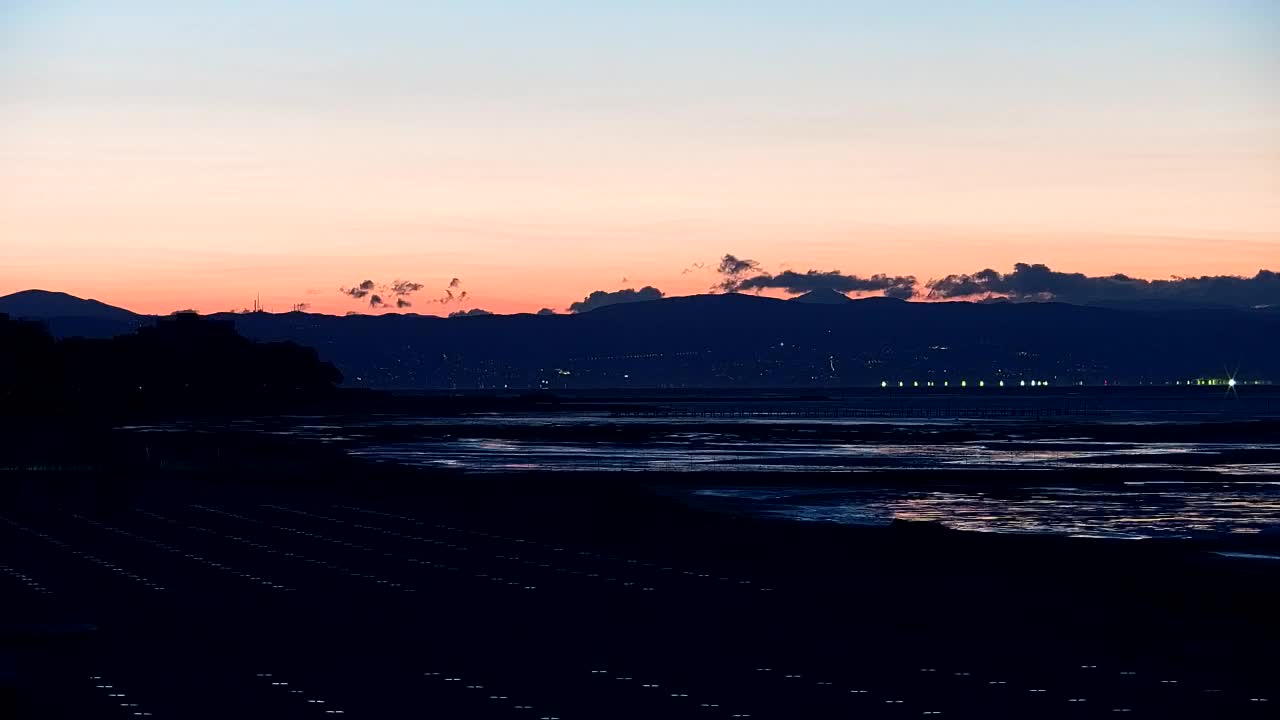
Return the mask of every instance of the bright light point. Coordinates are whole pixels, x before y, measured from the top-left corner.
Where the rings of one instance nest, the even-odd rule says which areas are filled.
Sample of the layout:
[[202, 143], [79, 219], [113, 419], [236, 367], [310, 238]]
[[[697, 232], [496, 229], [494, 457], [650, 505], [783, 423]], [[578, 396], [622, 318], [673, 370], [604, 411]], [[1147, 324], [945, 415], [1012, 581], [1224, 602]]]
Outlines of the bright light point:
[[882, 381], [879, 385], [883, 388], [887, 387], [887, 381]]
[[1237, 383], [1237, 381], [1233, 378], [1229, 379], [1228, 379], [1227, 383], [1229, 387], [1235, 387]]
[[899, 387], [904, 387], [904, 383], [903, 381], [899, 381], [898, 384]]
[[961, 387], [965, 387], [967, 386], [967, 382], [966, 380], [962, 380], [961, 383]]
[[1026, 387], [1025, 386], [1027, 381], [1023, 380], [1021, 381], [1020, 382], [1020, 386]]
[[912, 385], [914, 386], [912, 387], [919, 387], [919, 382], [917, 381], [913, 381]]
[[985, 386], [985, 382], [984, 380], [980, 380], [978, 384], [980, 388]]
[[1004, 387], [1004, 382], [1005, 381], [1001, 380], [998, 382], [998, 386], [1000, 387]]

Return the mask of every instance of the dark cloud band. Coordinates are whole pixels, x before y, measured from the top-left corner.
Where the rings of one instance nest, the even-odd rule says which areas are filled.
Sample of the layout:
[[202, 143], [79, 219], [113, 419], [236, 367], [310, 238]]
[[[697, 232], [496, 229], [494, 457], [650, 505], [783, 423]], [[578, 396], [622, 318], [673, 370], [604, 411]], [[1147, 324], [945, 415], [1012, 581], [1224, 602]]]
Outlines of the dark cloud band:
[[612, 292], [600, 290], [594, 291], [582, 300], [571, 304], [568, 309], [575, 314], [585, 312], [609, 305], [623, 303], [638, 302], [661, 299], [665, 294], [654, 286], [646, 286], [637, 290], [630, 288]]
[[1147, 303], [1211, 306], [1253, 307], [1280, 304], [1280, 273], [1262, 269], [1254, 277], [1210, 276], [1149, 280], [1119, 274], [1099, 276], [1054, 271], [1044, 264], [1017, 263], [1011, 273], [1002, 273], [989, 268], [970, 274], [951, 275], [928, 281], [928, 298], [937, 299], [988, 297], [1004, 297], [1014, 301], [1054, 301], [1086, 305], [1109, 305]]

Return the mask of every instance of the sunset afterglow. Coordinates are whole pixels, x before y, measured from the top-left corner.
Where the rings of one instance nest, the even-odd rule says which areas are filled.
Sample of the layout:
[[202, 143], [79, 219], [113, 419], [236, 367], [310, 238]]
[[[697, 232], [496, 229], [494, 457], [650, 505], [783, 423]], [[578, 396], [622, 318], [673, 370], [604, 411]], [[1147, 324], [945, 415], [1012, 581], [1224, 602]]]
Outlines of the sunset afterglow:
[[[1274, 4], [1252, 0], [1201, 0], [1175, 3], [805, 2], [743, 7], [734, 2], [645, 3], [626, 10], [592, 3], [303, 3], [17, 2], [0, 11], [0, 294], [34, 287], [60, 290], [153, 314], [188, 307], [210, 312], [250, 306], [257, 295], [275, 312], [300, 304], [321, 312], [374, 311], [338, 291], [367, 279], [423, 283], [411, 311], [437, 314], [476, 306], [500, 313], [563, 309], [594, 291], [655, 286], [670, 296], [704, 292], [718, 280], [711, 269], [725, 252], [756, 260], [766, 272], [819, 270], [932, 278], [1027, 262], [1090, 275], [1121, 273], [1144, 278], [1253, 273], [1280, 266], [1280, 18]], [[468, 300], [440, 303], [452, 278], [459, 278]]]

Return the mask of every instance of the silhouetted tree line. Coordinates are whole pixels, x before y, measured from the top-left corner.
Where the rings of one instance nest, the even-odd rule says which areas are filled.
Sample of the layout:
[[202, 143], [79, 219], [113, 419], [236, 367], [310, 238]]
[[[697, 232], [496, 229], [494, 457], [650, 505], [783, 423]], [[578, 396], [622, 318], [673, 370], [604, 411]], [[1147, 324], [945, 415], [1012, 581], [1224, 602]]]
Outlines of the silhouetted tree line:
[[291, 342], [257, 343], [238, 335], [231, 321], [206, 319], [194, 313], [178, 313], [132, 333], [109, 339], [73, 338], [55, 341], [42, 324], [0, 317], [0, 412], [48, 412], [67, 411], [106, 414], [135, 411], [200, 412], [267, 410], [305, 403], [329, 396], [343, 377], [332, 364], [320, 361], [315, 350]]

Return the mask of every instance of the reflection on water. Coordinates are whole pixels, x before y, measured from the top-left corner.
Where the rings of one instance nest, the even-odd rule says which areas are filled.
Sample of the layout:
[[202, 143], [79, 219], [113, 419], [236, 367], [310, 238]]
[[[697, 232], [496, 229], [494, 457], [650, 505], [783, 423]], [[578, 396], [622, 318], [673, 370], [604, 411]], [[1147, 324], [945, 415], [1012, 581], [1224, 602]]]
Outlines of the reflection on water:
[[[1234, 482], [1127, 483], [1124, 488], [1048, 487], [993, 493], [971, 489], [913, 490], [900, 487], [820, 489], [799, 487], [707, 489], [697, 491], [702, 504], [731, 506], [735, 509], [802, 520], [882, 525], [895, 519], [933, 521], [961, 530], [1036, 533], [1125, 538], [1188, 537], [1213, 534], [1253, 534], [1280, 527], [1280, 482], [1251, 479], [1280, 476], [1280, 446], [1264, 444], [1124, 442], [1103, 442], [1078, 438], [1046, 440], [990, 440], [935, 443], [869, 443], [742, 440], [709, 433], [673, 433], [665, 438], [642, 443], [599, 442], [585, 443], [540, 439], [451, 438], [353, 448], [354, 454], [420, 466], [457, 468], [483, 472], [542, 471], [824, 471], [867, 472], [878, 469], [975, 469], [1044, 471], [1046, 481], [1054, 470], [1140, 468], [1150, 471], [1198, 471]], [[1231, 462], [1243, 454], [1270, 462]]]
[[[1280, 446], [1267, 431], [1240, 438], [1209, 423], [1154, 422], [1136, 423], [1079, 422], [1056, 425], [981, 421], [894, 421], [840, 418], [823, 421], [745, 418], [726, 423], [676, 419], [658, 422], [581, 413], [450, 418], [359, 417], [336, 423], [330, 417], [239, 421], [233, 428], [335, 443], [359, 457], [425, 467], [487, 473], [612, 471], [753, 472], [752, 487], [702, 489], [693, 501], [800, 520], [881, 524], [897, 519], [936, 521], [956, 529], [1139, 538], [1274, 532], [1280, 525]], [[973, 487], [923, 488], [906, 486], [866, 488], [881, 477], [865, 474], [879, 470], [958, 470], [1023, 471], [1000, 476], [1001, 491]], [[857, 473], [858, 482], [838, 487], [758, 487], [760, 473], [775, 474], [781, 484], [792, 471]], [[1089, 470], [1140, 469], [1144, 480], [1168, 471], [1174, 482], [1135, 482], [1099, 487], [1087, 482]], [[134, 427], [138, 431], [173, 430], [167, 427]], [[1187, 442], [1189, 437], [1213, 442]]]
[[695, 490], [694, 494], [705, 500], [730, 501], [735, 507], [760, 513], [811, 521], [828, 521], [852, 524], [886, 524], [895, 519], [938, 522], [954, 529], [979, 531], [1041, 533], [1120, 538], [1185, 537], [1220, 534], [1255, 534], [1280, 528], [1280, 482], [1243, 482], [1230, 483], [1168, 483], [1159, 489], [1135, 482], [1120, 489], [1044, 487], [996, 493], [959, 489], [912, 491], [899, 488], [753, 488], [747, 489], [725, 488]]
[[[448, 467], [497, 472], [525, 468], [559, 472], [613, 470], [705, 471], [840, 471], [883, 468], [942, 469], [1036, 469], [1125, 468], [1205, 470], [1234, 475], [1268, 475], [1280, 473], [1280, 444], [1113, 442], [1078, 440], [990, 440], [928, 444], [880, 442], [873, 443], [807, 442], [796, 440], [741, 440], [718, 435], [677, 433], [642, 443], [610, 442], [578, 442], [550, 439], [511, 439], [478, 437], [425, 438], [403, 443], [376, 444], [352, 448], [353, 454], [429, 467]], [[1248, 453], [1276, 462], [1224, 462], [1230, 457]]]

